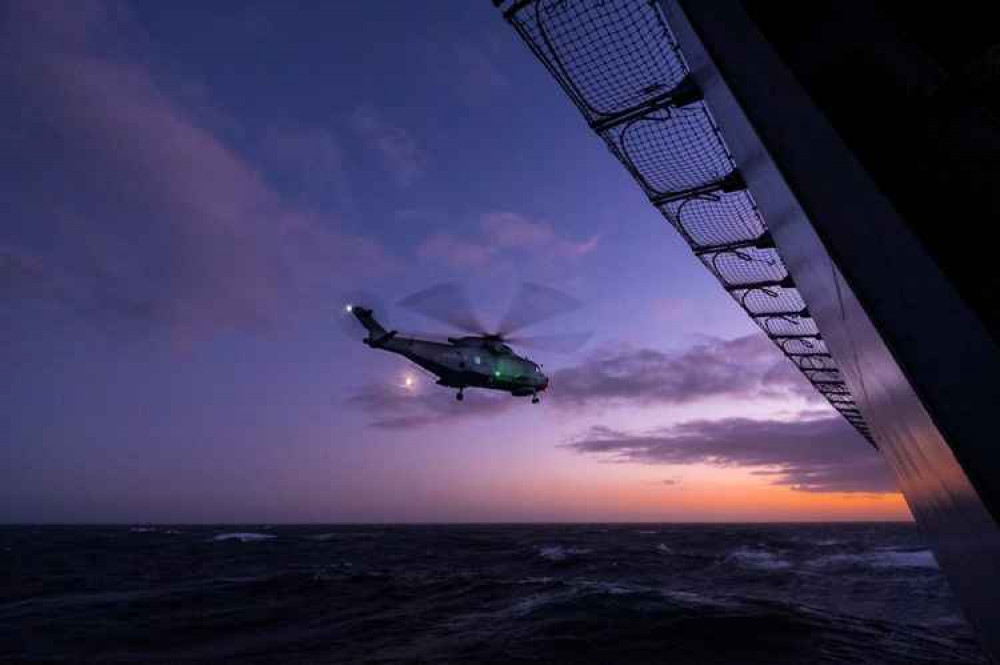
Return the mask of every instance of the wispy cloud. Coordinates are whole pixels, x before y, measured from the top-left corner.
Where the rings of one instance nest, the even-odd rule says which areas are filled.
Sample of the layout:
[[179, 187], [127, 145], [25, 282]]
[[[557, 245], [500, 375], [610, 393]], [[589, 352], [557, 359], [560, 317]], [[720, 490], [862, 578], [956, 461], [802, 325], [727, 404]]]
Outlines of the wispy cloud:
[[469, 103], [484, 101], [509, 88], [511, 83], [500, 67], [500, 54], [494, 49], [490, 51], [470, 42], [453, 46], [450, 60], [454, 63], [455, 73], [454, 80], [461, 97]]
[[422, 259], [435, 260], [442, 260], [457, 268], [474, 268], [486, 265], [491, 259], [493, 255], [491, 248], [478, 242], [466, 240], [447, 233], [440, 232], [433, 234], [424, 240], [417, 248], [417, 256]]
[[701, 464], [752, 469], [752, 473], [769, 478], [773, 484], [786, 485], [800, 491], [828, 492], [888, 493], [897, 491], [883, 460], [857, 433], [838, 416], [804, 418], [788, 421], [727, 418], [713, 421], [699, 420], [641, 433], [621, 432], [601, 426], [594, 427], [565, 446], [578, 452], [620, 462], [657, 465], [684, 465]]
[[382, 429], [406, 429], [445, 424], [454, 421], [501, 413], [523, 401], [504, 394], [473, 391], [466, 393], [464, 401], [458, 402], [452, 398], [447, 390], [428, 385], [411, 388], [394, 385], [390, 383], [373, 383], [365, 386], [348, 398], [348, 402], [358, 406], [372, 417], [370, 426]]
[[351, 118], [353, 127], [370, 148], [378, 154], [386, 170], [399, 186], [406, 187], [414, 183], [425, 171], [427, 160], [427, 155], [409, 131], [386, 120], [380, 112], [371, 106], [363, 106], [356, 109]]
[[[566, 409], [600, 406], [639, 406], [687, 404], [720, 397], [748, 400], [795, 397], [818, 401], [814, 389], [762, 334], [729, 340], [707, 340], [676, 352], [663, 352], [650, 349], [625, 349], [595, 354], [576, 365], [555, 372], [546, 399], [546, 404]], [[442, 391], [431, 386], [421, 391], [404, 390], [392, 385], [371, 384], [349, 399], [379, 419], [375, 422], [382, 427], [425, 425], [440, 421], [443, 414], [474, 416], [496, 413], [517, 402], [507, 396], [474, 391], [476, 402], [466, 409], [470, 402], [456, 410], [450, 400], [441, 398]], [[829, 410], [799, 411], [801, 418], [822, 419], [830, 414]]]
[[784, 356], [761, 333], [729, 340], [707, 340], [679, 351], [668, 352], [644, 348], [599, 351], [575, 366], [559, 370], [553, 375], [551, 391], [554, 403], [570, 407], [600, 404], [682, 404], [715, 397], [726, 397], [747, 399], [795, 396], [813, 400], [818, 399], [814, 389]]
[[[122, 4], [98, 2], [18, 3], [8, 5], [2, 31], [6, 54], [0, 65], [0, 77], [16, 108], [33, 110], [3, 117], [16, 125], [5, 137], [8, 162], [19, 163], [18, 183], [24, 185], [14, 213], [22, 223], [5, 225], [4, 237], [9, 274], [13, 256], [21, 256], [18, 271], [39, 270], [72, 284], [72, 288], [49, 288], [49, 292], [94, 315], [127, 317], [195, 332], [221, 328], [257, 328], [280, 321], [289, 307], [316, 298], [348, 269], [367, 271], [390, 262], [373, 241], [343, 233], [335, 220], [286, 199], [269, 186], [259, 172], [158, 81], [145, 59], [127, 46], [147, 43]], [[7, 278], [8, 286], [21, 284], [19, 295], [40, 295], [37, 287]], [[34, 239], [49, 237], [44, 247]]]
[[272, 126], [263, 133], [260, 143], [264, 159], [269, 167], [282, 175], [286, 185], [282, 189], [305, 203], [330, 198], [331, 194], [342, 207], [353, 208], [352, 196], [348, 183], [346, 161], [343, 149], [333, 132], [323, 127]]
[[502, 211], [483, 213], [479, 220], [478, 233], [462, 236], [444, 232], [435, 232], [417, 247], [417, 253], [421, 258], [441, 260], [456, 268], [481, 267], [492, 261], [516, 254], [522, 258], [559, 259], [578, 259], [594, 251], [599, 245], [598, 235], [581, 240], [574, 240], [559, 235], [550, 223], [534, 220], [517, 213]]

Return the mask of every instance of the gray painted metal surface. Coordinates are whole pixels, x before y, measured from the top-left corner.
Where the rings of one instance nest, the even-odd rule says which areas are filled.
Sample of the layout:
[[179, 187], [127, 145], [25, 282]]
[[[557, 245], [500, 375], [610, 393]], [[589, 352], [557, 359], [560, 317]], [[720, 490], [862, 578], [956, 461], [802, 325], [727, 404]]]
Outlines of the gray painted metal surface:
[[1000, 358], [988, 335], [896, 213], [735, 0], [708, 2], [666, 0], [663, 5], [668, 21], [738, 165], [769, 224], [777, 246], [819, 326], [875, 439], [969, 618], [994, 660], [1000, 658], [1000, 535], [997, 522], [1000, 455], [997, 445], [995, 409], [1000, 405]]

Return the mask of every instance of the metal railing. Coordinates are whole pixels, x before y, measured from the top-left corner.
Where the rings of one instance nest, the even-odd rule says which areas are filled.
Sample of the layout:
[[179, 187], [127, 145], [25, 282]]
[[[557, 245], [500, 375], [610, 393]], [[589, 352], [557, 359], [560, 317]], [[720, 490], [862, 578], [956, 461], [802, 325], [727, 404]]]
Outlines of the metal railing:
[[874, 446], [870, 432], [816, 325], [774, 245], [765, 222], [687, 66], [656, 0], [494, 0], [505, 18], [560, 85], [613, 154], [631, 174], [649, 199], [736, 301], [838, 412]]

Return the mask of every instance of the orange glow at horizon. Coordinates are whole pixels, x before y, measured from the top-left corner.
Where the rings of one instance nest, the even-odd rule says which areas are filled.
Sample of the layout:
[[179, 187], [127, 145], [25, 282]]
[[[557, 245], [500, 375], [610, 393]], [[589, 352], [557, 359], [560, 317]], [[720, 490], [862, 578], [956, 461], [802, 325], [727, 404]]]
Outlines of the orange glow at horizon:
[[702, 466], [680, 467], [633, 467], [629, 465], [599, 464], [590, 473], [568, 472], [544, 477], [529, 472], [514, 478], [495, 479], [481, 496], [503, 496], [505, 506], [545, 507], [546, 519], [576, 521], [751, 522], [817, 521], [912, 521], [912, 516], [901, 493], [816, 492], [797, 490], [790, 486], [773, 484], [769, 477], [753, 476], [751, 470]]

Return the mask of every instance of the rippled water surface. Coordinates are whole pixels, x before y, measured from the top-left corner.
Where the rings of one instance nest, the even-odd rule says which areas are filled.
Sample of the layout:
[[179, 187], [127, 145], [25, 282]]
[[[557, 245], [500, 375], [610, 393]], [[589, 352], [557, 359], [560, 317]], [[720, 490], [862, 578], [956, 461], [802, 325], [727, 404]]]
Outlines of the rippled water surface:
[[464, 526], [0, 527], [0, 662], [243, 663], [435, 662], [700, 663], [985, 663], [930, 553], [915, 527], [907, 524], [804, 525], [642, 525]]

